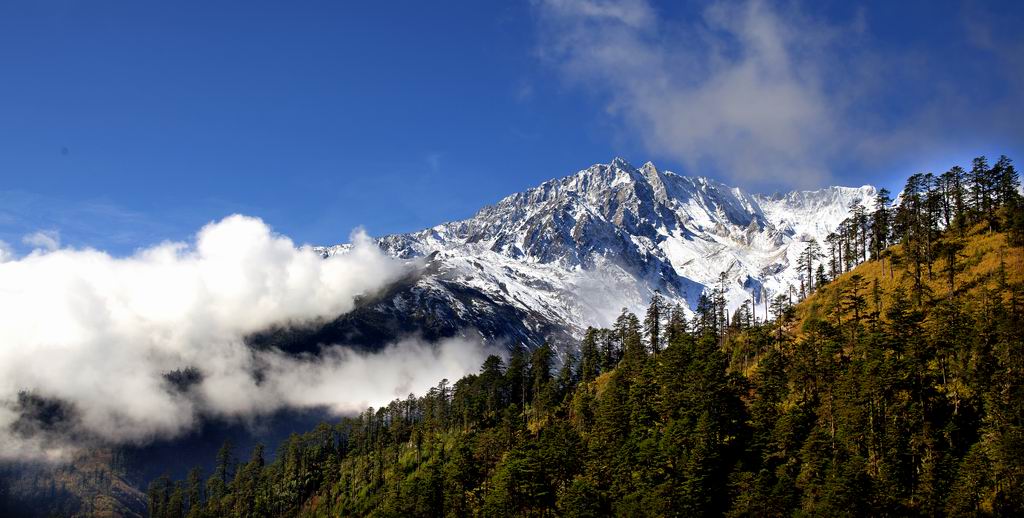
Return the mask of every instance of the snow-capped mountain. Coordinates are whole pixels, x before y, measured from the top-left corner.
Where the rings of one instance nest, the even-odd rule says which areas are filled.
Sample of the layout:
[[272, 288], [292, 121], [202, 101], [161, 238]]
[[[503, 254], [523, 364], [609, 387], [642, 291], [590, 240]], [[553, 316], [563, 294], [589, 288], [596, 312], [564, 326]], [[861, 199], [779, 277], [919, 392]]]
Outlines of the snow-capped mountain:
[[[800, 285], [797, 259], [812, 238], [821, 242], [849, 213], [851, 204], [861, 203], [871, 210], [875, 193], [874, 187], [836, 187], [769, 196], [748, 193], [704, 177], [688, 177], [657, 169], [650, 161], [638, 169], [618, 157], [608, 164], [597, 164], [575, 174], [512, 195], [466, 219], [407, 234], [390, 235], [379, 239], [380, 247], [395, 257], [418, 261], [419, 267], [408, 279], [362, 304], [358, 310], [317, 331], [316, 340], [376, 345], [403, 333], [420, 331], [432, 339], [476, 328], [487, 339], [535, 345], [547, 338], [578, 337], [587, 325], [607, 325], [624, 308], [640, 312], [656, 290], [693, 311], [702, 292], [718, 285], [721, 272], [726, 273], [728, 302], [731, 308], [754, 299], [763, 318], [763, 295], [770, 297]], [[346, 252], [346, 244], [317, 249], [326, 255]]]

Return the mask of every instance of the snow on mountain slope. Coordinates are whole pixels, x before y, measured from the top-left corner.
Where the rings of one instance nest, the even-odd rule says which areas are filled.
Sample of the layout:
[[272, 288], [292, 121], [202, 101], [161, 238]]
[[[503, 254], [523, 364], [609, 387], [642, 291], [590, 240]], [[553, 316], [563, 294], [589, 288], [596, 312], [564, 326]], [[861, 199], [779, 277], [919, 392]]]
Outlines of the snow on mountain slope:
[[[367, 303], [344, 324], [355, 329], [371, 321], [384, 331], [414, 330], [421, 326], [440, 336], [474, 328], [487, 339], [535, 345], [548, 338], [578, 337], [587, 325], [606, 325], [624, 308], [640, 312], [656, 289], [692, 312], [702, 292], [714, 288], [725, 271], [730, 310], [749, 300], [755, 300], [763, 319], [763, 293], [770, 297], [800, 286], [797, 259], [812, 238], [820, 242], [848, 216], [852, 203], [863, 203], [870, 211], [875, 194], [874, 187], [836, 187], [771, 196], [754, 195], [704, 177], [687, 177], [659, 170], [649, 162], [637, 169], [618, 157], [608, 164], [597, 164], [575, 174], [512, 195], [466, 219], [407, 234], [389, 235], [378, 240], [382, 249], [397, 257], [422, 261], [421, 271], [401, 288]], [[346, 245], [318, 249], [325, 255], [346, 252]]]

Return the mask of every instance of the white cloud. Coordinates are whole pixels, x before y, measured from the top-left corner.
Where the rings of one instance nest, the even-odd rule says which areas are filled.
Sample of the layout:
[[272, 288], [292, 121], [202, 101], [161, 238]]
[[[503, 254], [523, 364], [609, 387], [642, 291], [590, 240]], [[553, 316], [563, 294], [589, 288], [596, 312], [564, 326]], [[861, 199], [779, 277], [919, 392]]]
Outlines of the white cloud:
[[52, 230], [41, 230], [24, 236], [22, 239], [23, 243], [38, 249], [49, 251], [55, 250], [60, 247], [60, 237], [59, 232]]
[[600, 21], [611, 21], [635, 29], [642, 29], [656, 22], [654, 12], [646, 0], [546, 0], [542, 2], [544, 8], [550, 14], [562, 17], [582, 17]]
[[[373, 354], [359, 354], [337, 346], [327, 347], [320, 356], [295, 358], [273, 350], [256, 350], [242, 343], [244, 336], [271, 326], [315, 321], [351, 311], [358, 296], [378, 289], [406, 273], [407, 266], [384, 255], [365, 234], [355, 233], [351, 252], [326, 259], [271, 231], [261, 220], [233, 215], [200, 230], [194, 244], [166, 243], [120, 259], [96, 250], [55, 249], [0, 263], [0, 457], [59, 457], [82, 440], [140, 444], [157, 437], [172, 437], [191, 429], [202, 416], [245, 416], [291, 406], [325, 406], [337, 411], [351, 411], [430, 387], [443, 377], [455, 379], [481, 364], [484, 348], [464, 340], [452, 340], [435, 346], [410, 339]], [[46, 399], [67, 402], [72, 418], [59, 433], [26, 433], [17, 397], [24, 390]], [[164, 377], [167, 372], [193, 367], [201, 374], [197, 384], [183, 391], [174, 389]]]
[[835, 150], [836, 122], [841, 113], [839, 98], [826, 94], [827, 75], [822, 57], [844, 32], [793, 12], [780, 13], [761, 1], [710, 4], [697, 18], [681, 25], [665, 22], [645, 0], [603, 1], [546, 0], [539, 3], [543, 54], [570, 84], [597, 92], [607, 100], [607, 111], [625, 121], [651, 151], [679, 160], [695, 173], [715, 171], [743, 184], [788, 183], [794, 185], [816, 185], [828, 179], [824, 158]]
[[[895, 49], [880, 31], [872, 32], [872, 22], [887, 14], [863, 7], [825, 10], [849, 12], [848, 18], [817, 16], [823, 10], [812, 2], [773, 2], [761, 0], [720, 0], [695, 9], [688, 3], [675, 3], [663, 10], [647, 0], [535, 0], [539, 31], [539, 54], [571, 87], [595, 96], [604, 104], [618, 136], [638, 139], [653, 155], [681, 162], [688, 173], [714, 175], [749, 188], [800, 188], [832, 183], [831, 171], [877, 171], [907, 168], [929, 155], [978, 154], [994, 146], [1011, 146], [996, 152], [1012, 152], [1022, 134], [1020, 120], [1024, 105], [1020, 52], [1024, 45], [1012, 15], [973, 3], [941, 13], [958, 19], [941, 42], [901, 40]], [[947, 46], [958, 53], [951, 60]], [[983, 82], [964, 79], [984, 76]]]

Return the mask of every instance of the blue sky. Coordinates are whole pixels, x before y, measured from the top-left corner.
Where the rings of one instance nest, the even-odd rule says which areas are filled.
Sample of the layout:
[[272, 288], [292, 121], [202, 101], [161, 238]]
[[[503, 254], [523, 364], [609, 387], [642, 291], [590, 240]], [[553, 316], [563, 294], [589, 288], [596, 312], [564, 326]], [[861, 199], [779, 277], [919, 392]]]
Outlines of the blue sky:
[[206, 222], [237, 212], [258, 216], [298, 242], [335, 243], [361, 224], [373, 235], [412, 230], [467, 216], [503, 196], [616, 156], [763, 191], [837, 183], [893, 185], [915, 170], [943, 170], [980, 153], [1020, 156], [1024, 110], [1024, 9], [1019, 2], [958, 3], [941, 1], [800, 3], [784, 2], [669, 3], [544, 0], [529, 2], [219, 2], [39, 1], [0, 3], [0, 238], [21, 254], [43, 241], [24, 237], [41, 231], [67, 245], [96, 247], [120, 254], [167, 239], [184, 240]]

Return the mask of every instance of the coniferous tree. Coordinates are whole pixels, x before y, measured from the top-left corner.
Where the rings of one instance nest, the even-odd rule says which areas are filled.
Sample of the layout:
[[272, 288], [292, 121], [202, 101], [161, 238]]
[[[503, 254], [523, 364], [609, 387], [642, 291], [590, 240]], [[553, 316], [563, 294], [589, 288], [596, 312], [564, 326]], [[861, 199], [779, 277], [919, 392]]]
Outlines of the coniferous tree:
[[583, 339], [580, 344], [580, 353], [581, 357], [580, 368], [580, 380], [585, 382], [595, 379], [600, 372], [601, 363], [597, 340], [598, 338], [598, 330], [590, 326], [586, 331]]
[[576, 356], [571, 350], [563, 350], [562, 355], [563, 360], [559, 370], [557, 378], [554, 380], [555, 384], [555, 391], [554, 404], [561, 403], [570, 393], [573, 388], [579, 380], [576, 374], [576, 367], [577, 361]]
[[892, 203], [888, 189], [883, 188], [878, 190], [874, 202], [876, 208], [872, 214], [870, 219], [872, 251], [871, 255], [872, 259], [880, 259], [883, 251], [889, 246], [890, 233], [891, 229], [891, 212], [890, 207]]
[[519, 405], [519, 409], [524, 409], [529, 399], [528, 388], [530, 384], [528, 380], [529, 372], [529, 363], [525, 348], [515, 348], [511, 354], [508, 367], [505, 373], [505, 384], [508, 391], [509, 403]]
[[622, 346], [621, 342], [616, 334], [610, 330], [601, 330], [598, 334], [599, 349], [601, 353], [601, 371], [606, 372], [612, 370], [622, 358]]
[[961, 166], [954, 166], [948, 172], [943, 175], [946, 179], [947, 191], [951, 208], [952, 222], [960, 233], [962, 235], [969, 217], [968, 209], [967, 173]]
[[841, 236], [835, 232], [832, 232], [827, 235], [826, 239], [829, 249], [829, 261], [830, 267], [829, 269], [830, 279], [833, 280], [841, 273], [842, 257]]
[[[989, 168], [989, 212], [958, 208], [956, 174], [914, 175], [890, 216], [889, 249], [881, 249], [879, 211], [871, 215], [869, 232], [853, 216], [827, 241], [835, 275], [866, 257], [885, 259], [888, 272], [869, 265], [826, 284], [825, 265], [802, 273], [816, 297], [794, 306], [789, 292], [775, 293], [764, 323], [752, 318], [756, 297], [740, 305], [727, 322], [723, 281], [703, 295], [690, 330], [682, 307], [661, 308], [656, 319], [658, 338], [625, 309], [612, 329], [587, 329], [576, 356], [569, 347], [559, 350], [560, 366], [550, 346], [512, 349], [507, 370], [499, 356], [488, 357], [479, 371], [450, 384], [445, 380], [418, 397], [414, 395], [287, 439], [268, 463], [259, 447], [236, 470], [230, 444], [221, 449], [204, 499], [200, 471], [192, 470], [184, 484], [157, 478], [145, 494], [152, 517], [340, 515], [666, 516], [682, 514], [744, 516], [825, 515], [1020, 515], [1024, 510], [1024, 353], [1021, 250], [1012, 233], [1020, 195], [1005, 197], [1000, 186], [1006, 163]], [[941, 275], [932, 281], [926, 273], [933, 262]]]
[[670, 345], [677, 342], [687, 331], [687, 323], [684, 310], [680, 304], [676, 304], [671, 310], [668, 322], [665, 329], [666, 339], [666, 344]]
[[653, 294], [643, 322], [643, 328], [648, 344], [648, 348], [652, 353], [657, 354], [662, 348], [662, 334], [663, 320], [667, 312], [666, 304], [660, 292], [656, 290]]
[[[503, 362], [500, 356], [490, 354], [482, 366], [477, 382], [481, 394], [483, 415], [479, 416], [483, 422], [491, 422], [497, 418], [502, 408], [507, 404], [511, 397], [506, 391], [507, 385], [504, 378]], [[410, 423], [413, 419], [412, 410], [415, 405], [415, 401], [407, 401], [402, 412], [401, 423]]]
[[860, 262], [867, 261], [867, 251], [868, 219], [866, 210], [863, 204], [859, 202], [855, 202], [851, 207], [851, 215], [849, 218], [849, 227], [851, 234], [851, 239], [854, 243], [853, 252], [860, 251], [854, 255], [860, 255]]
[[186, 508], [191, 509], [199, 509], [203, 504], [202, 469], [198, 467], [194, 467], [188, 472], [186, 484], [187, 488], [187, 493]]
[[701, 293], [695, 313], [693, 327], [694, 332], [698, 334], [711, 333], [717, 335], [717, 321], [716, 310], [712, 298], [708, 297], [706, 293]]
[[826, 274], [824, 264], [819, 264], [815, 272], [815, 283], [818, 287], [823, 286], [829, 282], [828, 278]]
[[627, 363], [629, 369], [638, 368], [642, 360], [646, 356], [641, 333], [641, 327], [639, 319], [633, 314], [624, 308], [622, 313], [615, 323], [615, 333], [621, 344], [623, 355], [623, 361]]
[[553, 351], [548, 343], [544, 343], [533, 351], [531, 355], [530, 366], [530, 375], [532, 386], [530, 393], [533, 400], [533, 404], [541, 408], [546, 408], [550, 401], [549, 384], [552, 379], [551, 370], [553, 359]]
[[807, 290], [808, 294], [814, 290], [814, 265], [816, 260], [822, 257], [820, 246], [817, 241], [812, 239], [799, 257], [801, 268], [806, 274], [807, 284]]
[[1018, 190], [1020, 186], [1019, 176], [1011, 159], [1003, 154], [992, 168], [992, 176], [994, 187], [996, 191], [996, 202], [1001, 205], [1005, 205], [1009, 203], [1018, 196]]
[[972, 166], [969, 176], [971, 187], [972, 204], [978, 220], [991, 217], [992, 209], [992, 197], [994, 184], [992, 180], [991, 171], [988, 166], [987, 159], [983, 156], [979, 156], [972, 160]]

